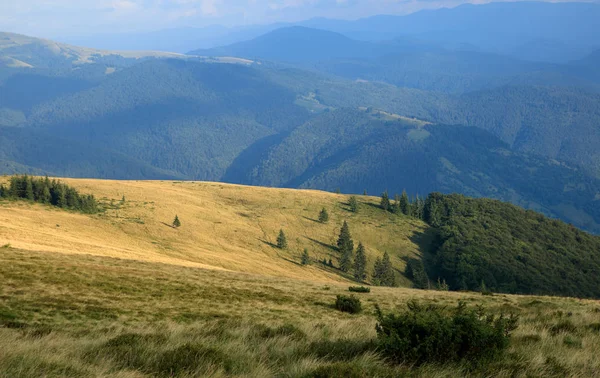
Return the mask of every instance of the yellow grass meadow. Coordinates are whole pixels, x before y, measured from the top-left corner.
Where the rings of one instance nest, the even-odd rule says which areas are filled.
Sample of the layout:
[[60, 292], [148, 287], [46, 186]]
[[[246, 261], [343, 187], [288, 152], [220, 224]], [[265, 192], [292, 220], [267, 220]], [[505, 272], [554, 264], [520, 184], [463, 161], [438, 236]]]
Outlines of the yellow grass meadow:
[[[84, 193], [93, 193], [108, 210], [98, 215], [85, 215], [21, 201], [0, 203], [0, 377], [167, 377], [171, 376], [310, 377], [393, 377], [404, 376], [441, 377], [471, 376], [518, 377], [587, 377], [600, 376], [600, 302], [573, 298], [521, 296], [415, 290], [402, 276], [404, 256], [418, 256], [431, 240], [425, 223], [378, 210], [376, 197], [359, 196], [360, 209], [357, 215], [347, 210], [348, 196], [323, 192], [249, 187], [206, 182], [62, 180]], [[516, 313], [521, 317], [506, 355], [475, 371], [461, 364], [394, 365], [369, 347], [375, 339], [375, 304], [387, 312], [403, 312], [409, 299], [453, 308], [460, 299], [470, 306], [483, 305], [493, 313]], [[333, 306], [337, 294], [348, 294], [351, 279], [317, 261], [337, 257], [334, 246], [342, 221], [348, 220], [353, 239], [365, 243], [370, 264], [385, 251], [391, 254], [402, 287], [394, 288], [372, 287], [370, 293], [355, 294], [363, 302], [363, 312], [355, 316], [337, 311]], [[281, 251], [273, 246], [280, 228], [286, 232], [289, 248]], [[302, 249], [307, 248], [313, 262], [308, 266], [299, 265]], [[324, 206], [331, 216], [327, 225], [315, 221]], [[170, 225], [176, 214], [183, 223], [178, 229]]]

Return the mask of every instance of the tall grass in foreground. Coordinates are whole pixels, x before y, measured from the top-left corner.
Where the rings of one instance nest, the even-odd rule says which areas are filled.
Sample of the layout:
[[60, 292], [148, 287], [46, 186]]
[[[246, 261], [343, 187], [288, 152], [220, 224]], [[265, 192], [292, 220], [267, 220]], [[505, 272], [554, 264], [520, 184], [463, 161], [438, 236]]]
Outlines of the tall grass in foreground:
[[[598, 302], [564, 298], [513, 296], [423, 291], [395, 288], [373, 288], [370, 294], [359, 294], [364, 310], [355, 316], [334, 309], [335, 297], [347, 293], [347, 285], [328, 285], [326, 291], [322, 284], [104, 258], [28, 252], [5, 248], [0, 256], [0, 377], [190, 377], [194, 376], [293, 377], [391, 377], [414, 376], [430, 377], [485, 376], [511, 377], [594, 376], [600, 371], [600, 361], [596, 358], [600, 345], [600, 306]], [[379, 304], [385, 314], [403, 312], [409, 300], [451, 309], [461, 299], [471, 307], [481, 304], [494, 314], [514, 312], [519, 314], [519, 326], [513, 333], [506, 352], [479, 366], [474, 366], [467, 361], [440, 363], [425, 361], [418, 365], [405, 361], [392, 362], [377, 348], [376, 315], [375, 305]]]

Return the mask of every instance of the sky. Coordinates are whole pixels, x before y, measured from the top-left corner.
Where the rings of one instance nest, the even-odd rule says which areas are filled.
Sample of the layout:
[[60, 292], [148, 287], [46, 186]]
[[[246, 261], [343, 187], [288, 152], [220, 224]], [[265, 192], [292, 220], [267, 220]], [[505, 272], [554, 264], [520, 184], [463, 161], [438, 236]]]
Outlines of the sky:
[[230, 26], [300, 21], [315, 17], [322, 17], [344, 19], [354, 19], [379, 14], [406, 14], [425, 9], [436, 9], [442, 7], [452, 7], [466, 3], [484, 3], [490, 0], [0, 0], [0, 31], [14, 32], [41, 37], [80, 36], [108, 33], [139, 32], [181, 27], [199, 27], [218, 24]]

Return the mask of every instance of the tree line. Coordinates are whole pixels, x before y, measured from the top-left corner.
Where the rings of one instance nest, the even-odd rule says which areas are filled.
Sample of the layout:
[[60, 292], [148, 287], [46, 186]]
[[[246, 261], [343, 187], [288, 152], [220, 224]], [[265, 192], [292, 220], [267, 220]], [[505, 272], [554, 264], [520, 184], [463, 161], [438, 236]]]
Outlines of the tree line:
[[59, 208], [76, 210], [85, 213], [94, 213], [98, 212], [98, 204], [94, 196], [81, 194], [74, 188], [55, 179], [50, 180], [48, 177], [40, 178], [32, 177], [25, 174], [20, 176], [12, 176], [9, 181], [8, 186], [0, 185], [0, 198], [11, 199], [23, 199], [35, 202], [51, 205]]

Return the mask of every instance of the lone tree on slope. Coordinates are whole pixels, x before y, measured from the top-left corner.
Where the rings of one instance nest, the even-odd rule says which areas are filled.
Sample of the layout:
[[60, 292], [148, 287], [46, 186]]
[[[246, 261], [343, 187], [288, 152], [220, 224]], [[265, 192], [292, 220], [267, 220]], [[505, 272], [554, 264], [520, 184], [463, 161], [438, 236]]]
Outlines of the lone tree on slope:
[[357, 196], [351, 196], [349, 199], [349, 203], [350, 209], [352, 212], [357, 213], [358, 211], [358, 201], [356, 197]]
[[172, 225], [174, 226], [172, 227], [179, 228], [181, 225], [181, 223], [177, 215], [176, 215], [174, 219]]
[[309, 265], [310, 261], [310, 258], [307, 247], [306, 249], [305, 247], [304, 249], [301, 260], [301, 264], [304, 265]]
[[278, 236], [277, 239], [277, 247], [281, 249], [286, 249], [287, 247], [287, 239], [283, 230], [281, 228]]
[[329, 219], [329, 216], [327, 210], [324, 208], [323, 207], [319, 214], [318, 220], [322, 223], [327, 223]]

